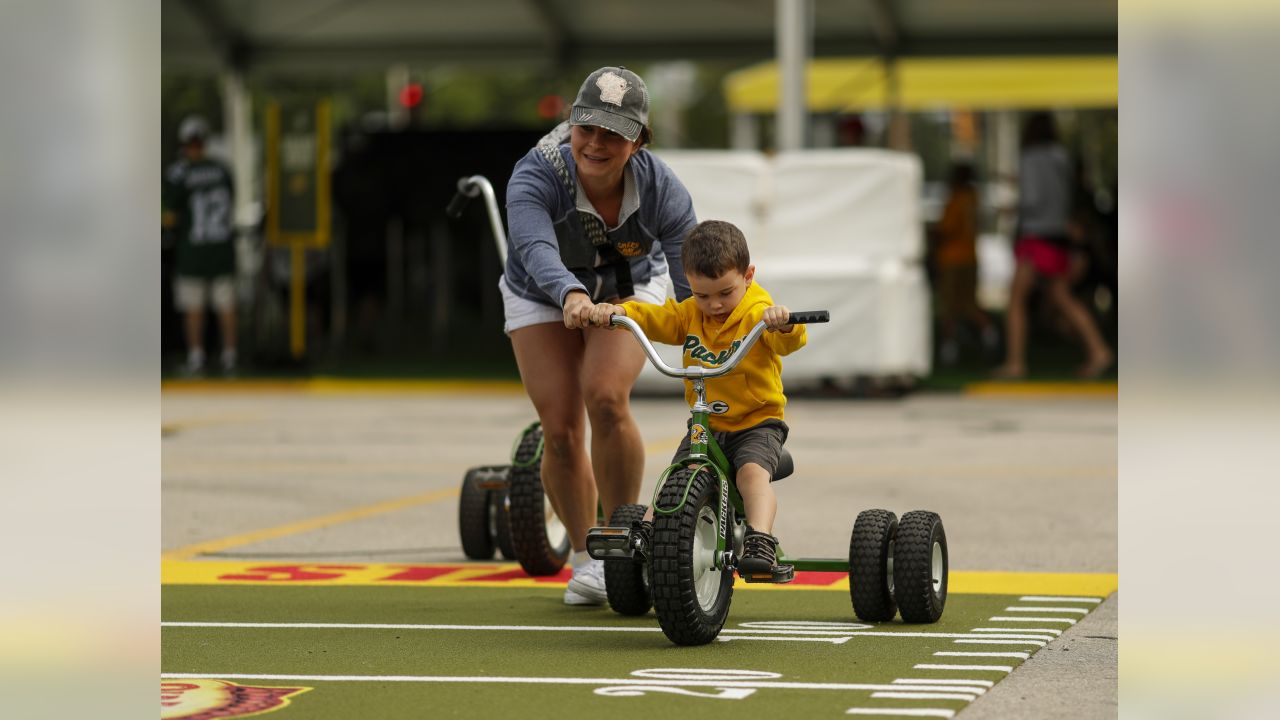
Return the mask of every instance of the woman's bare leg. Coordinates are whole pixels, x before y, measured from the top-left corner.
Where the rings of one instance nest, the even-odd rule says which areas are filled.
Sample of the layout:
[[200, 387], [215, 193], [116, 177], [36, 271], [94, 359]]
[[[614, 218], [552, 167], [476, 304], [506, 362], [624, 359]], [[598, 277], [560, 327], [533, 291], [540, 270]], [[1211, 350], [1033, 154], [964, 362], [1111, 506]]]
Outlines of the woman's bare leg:
[[586, 347], [581, 368], [581, 391], [585, 401], [592, 432], [592, 464], [606, 522], [619, 505], [637, 502], [644, 470], [644, 447], [641, 433], [630, 411], [629, 398], [632, 387], [645, 362], [643, 351], [629, 332], [600, 328], [589, 328], [584, 331]]
[[1055, 303], [1086, 345], [1087, 358], [1085, 364], [1080, 371], [1081, 376], [1094, 377], [1107, 369], [1114, 358], [1111, 349], [1103, 338], [1092, 316], [1076, 297], [1072, 294], [1066, 277], [1055, 277], [1050, 280], [1048, 290], [1050, 299]]
[[584, 401], [580, 391], [580, 371], [583, 361], [584, 347], [582, 331], [568, 329], [558, 322], [533, 325], [512, 331], [510, 336], [523, 383], [541, 421], [544, 437], [544, 450], [541, 463], [541, 477], [544, 489], [557, 515], [565, 525], [574, 551], [584, 551], [587, 530], [595, 524], [597, 497], [596, 484], [586, 450]]
[[1006, 317], [1006, 360], [1004, 365], [996, 370], [995, 374], [1000, 377], [1015, 378], [1023, 377], [1026, 372], [1027, 301], [1037, 274], [1030, 262], [1021, 261], [1017, 264], [1011, 285]]

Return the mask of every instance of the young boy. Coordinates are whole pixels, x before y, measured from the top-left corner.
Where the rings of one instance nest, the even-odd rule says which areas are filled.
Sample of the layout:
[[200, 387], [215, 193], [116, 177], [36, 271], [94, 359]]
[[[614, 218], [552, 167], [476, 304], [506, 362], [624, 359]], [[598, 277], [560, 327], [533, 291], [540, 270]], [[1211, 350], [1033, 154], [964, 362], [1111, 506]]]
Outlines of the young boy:
[[[805, 327], [785, 324], [790, 314], [786, 307], [773, 305], [770, 295], [753, 280], [755, 270], [742, 232], [730, 222], [706, 221], [695, 226], [685, 238], [682, 249], [683, 266], [693, 295], [681, 303], [669, 298], [663, 306], [629, 301], [621, 305], [595, 304], [591, 316], [592, 324], [606, 328], [614, 314], [635, 319], [652, 341], [684, 346], [683, 365], [718, 366], [762, 318], [769, 329], [732, 373], [706, 381], [707, 403], [726, 408], [711, 417], [711, 431], [736, 472], [735, 481], [748, 514], [744, 553], [738, 565], [741, 573], [770, 573], [776, 566], [777, 540], [771, 533], [777, 505], [771, 485], [789, 429], [782, 417], [786, 400], [782, 390], [780, 357], [792, 353], [806, 343]], [[646, 542], [652, 537], [651, 508], [643, 526]], [[690, 438], [686, 435], [675, 457], [680, 458], [688, 452]], [[686, 382], [686, 401], [695, 401], [691, 383]]]

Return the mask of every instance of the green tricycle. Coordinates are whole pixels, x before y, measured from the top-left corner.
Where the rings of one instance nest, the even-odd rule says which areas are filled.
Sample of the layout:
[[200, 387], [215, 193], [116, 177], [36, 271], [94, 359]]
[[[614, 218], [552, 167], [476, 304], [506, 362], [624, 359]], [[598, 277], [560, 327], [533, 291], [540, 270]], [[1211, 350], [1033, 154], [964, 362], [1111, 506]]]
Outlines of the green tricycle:
[[[706, 400], [705, 380], [731, 373], [765, 331], [765, 322], [758, 322], [721, 366], [673, 368], [663, 362], [637, 322], [624, 316], [612, 316], [611, 323], [631, 330], [650, 361], [661, 374], [691, 381], [695, 397], [689, 426], [690, 452], [661, 472], [653, 500], [653, 537], [647, 543], [639, 528], [647, 508], [639, 504], [622, 505], [613, 513], [608, 525], [589, 529], [586, 548], [592, 557], [604, 561], [607, 597], [612, 610], [627, 615], [643, 615], [653, 608], [665, 636], [678, 645], [701, 645], [714, 641], [726, 621], [732, 597], [737, 560], [742, 556], [746, 528], [744, 504], [733, 480], [732, 468], [710, 430], [709, 418], [719, 408]], [[764, 574], [742, 573], [747, 583], [790, 583], [796, 570], [849, 572], [852, 609], [862, 621], [887, 622], [899, 612], [906, 623], [934, 623], [941, 617], [948, 592], [948, 549], [942, 521], [936, 513], [918, 510], [904, 514], [901, 520], [885, 509], [863, 510], [855, 520], [847, 560], [789, 558], [779, 546], [776, 571]], [[792, 312], [787, 324], [828, 322], [827, 311]], [[795, 470], [791, 455], [785, 449], [773, 480], [782, 480]]]

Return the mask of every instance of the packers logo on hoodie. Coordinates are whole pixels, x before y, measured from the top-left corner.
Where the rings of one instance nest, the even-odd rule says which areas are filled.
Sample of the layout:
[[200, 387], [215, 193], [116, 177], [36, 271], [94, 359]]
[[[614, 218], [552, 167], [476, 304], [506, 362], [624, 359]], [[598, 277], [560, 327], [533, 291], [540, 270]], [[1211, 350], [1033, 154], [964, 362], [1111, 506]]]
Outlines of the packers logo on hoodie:
[[688, 353], [690, 358], [708, 365], [719, 365], [725, 362], [730, 356], [741, 344], [741, 339], [734, 340], [729, 348], [718, 353], [712, 352], [703, 344], [698, 336], [690, 334], [686, 337], [683, 348]]

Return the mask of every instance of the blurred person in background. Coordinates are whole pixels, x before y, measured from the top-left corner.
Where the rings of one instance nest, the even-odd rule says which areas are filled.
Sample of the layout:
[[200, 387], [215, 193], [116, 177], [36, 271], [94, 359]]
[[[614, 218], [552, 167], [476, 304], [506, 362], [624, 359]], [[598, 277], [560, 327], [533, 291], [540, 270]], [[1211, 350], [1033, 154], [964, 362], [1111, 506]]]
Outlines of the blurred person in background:
[[174, 293], [175, 305], [183, 316], [188, 355], [182, 370], [188, 375], [200, 375], [205, 369], [204, 324], [206, 307], [211, 305], [217, 315], [221, 332], [221, 369], [226, 374], [234, 373], [237, 364], [235, 301], [235, 283], [236, 261], [233, 218], [234, 197], [230, 171], [223, 165], [205, 155], [205, 142], [209, 135], [209, 125], [203, 117], [192, 115], [182, 119], [178, 133], [182, 156], [165, 170], [162, 197], [163, 210], [162, 225], [175, 233], [176, 246]]
[[949, 185], [949, 196], [936, 229], [937, 241], [935, 252], [941, 331], [940, 360], [945, 365], [954, 365], [959, 355], [959, 328], [961, 321], [967, 321], [978, 330], [984, 350], [993, 352], [999, 340], [995, 325], [978, 304], [976, 298], [978, 276], [976, 242], [980, 219], [978, 196], [974, 181], [974, 170], [972, 164], [961, 162], [953, 165]]
[[1076, 182], [1072, 218], [1072, 237], [1074, 248], [1069, 275], [1074, 294], [1087, 304], [1096, 302], [1097, 290], [1105, 288], [1110, 306], [1108, 312], [1113, 312], [1117, 291], [1116, 242], [1116, 218], [1114, 212], [1114, 192], [1100, 183], [1096, 185], [1091, 182], [1083, 156], [1076, 158], [1075, 165]]
[[[525, 389], [541, 420], [545, 441], [540, 474], [550, 502], [570, 534], [573, 574], [563, 599], [569, 605], [603, 604], [606, 600], [602, 562], [590, 559], [585, 550], [586, 532], [595, 522], [598, 499], [607, 520], [619, 505], [637, 502], [644, 468], [644, 445], [629, 406], [630, 391], [646, 359], [632, 336], [590, 326], [590, 312], [595, 302], [639, 301], [659, 304], [665, 302], [669, 281], [678, 300], [692, 295], [681, 264], [681, 242], [696, 222], [690, 194], [671, 170], [643, 147], [652, 139], [648, 125], [649, 99], [643, 79], [623, 67], [604, 67], [590, 74], [582, 84], [568, 118], [517, 163], [507, 189], [509, 256], [499, 285], [504, 303], [505, 322]], [[585, 441], [586, 421], [591, 425], [591, 452], [588, 458]]]
[[1053, 117], [1048, 112], [1035, 112], [1028, 118], [1023, 133], [1018, 181], [1019, 195], [1015, 249], [1016, 269], [1011, 283], [1006, 321], [1006, 361], [992, 373], [996, 378], [1017, 379], [1026, 377], [1027, 311], [1028, 300], [1038, 278], [1044, 277], [1048, 300], [1058, 308], [1085, 346], [1086, 359], [1076, 374], [1083, 379], [1095, 378], [1108, 370], [1114, 361], [1114, 354], [1102, 336], [1091, 314], [1072, 293], [1069, 284], [1071, 225], [1075, 187], [1070, 156], [1058, 139]]

